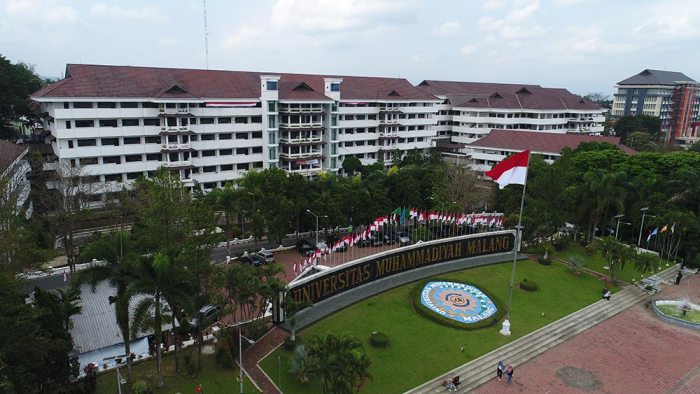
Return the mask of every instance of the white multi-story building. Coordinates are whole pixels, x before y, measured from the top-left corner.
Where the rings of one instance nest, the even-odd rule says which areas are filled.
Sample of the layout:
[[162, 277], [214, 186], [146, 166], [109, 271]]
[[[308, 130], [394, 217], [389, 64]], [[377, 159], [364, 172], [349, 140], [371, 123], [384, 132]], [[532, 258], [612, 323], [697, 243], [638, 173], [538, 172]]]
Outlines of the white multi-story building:
[[41, 105], [46, 130], [59, 164], [82, 169], [90, 181], [101, 186], [95, 196], [96, 201], [104, 193], [143, 176], [148, 176], [161, 166], [177, 173], [188, 187], [198, 186], [208, 190], [244, 176], [247, 171], [275, 167], [312, 177], [322, 171], [341, 171], [342, 161], [351, 156], [357, 157], [366, 165], [382, 160], [388, 165], [412, 149], [424, 150], [434, 145], [437, 98], [413, 86], [406, 79], [292, 74], [270, 74], [247, 72], [71, 64], [67, 66], [65, 78], [36, 92], [31, 98]]
[[571, 93], [565, 89], [553, 88], [545, 88], [535, 85], [484, 83], [424, 80], [417, 87], [440, 98], [442, 102], [437, 107], [437, 134], [447, 140], [441, 145], [456, 152], [469, 154], [472, 150], [466, 145], [484, 137], [493, 129], [499, 129], [554, 133], [576, 133], [597, 135], [603, 132], [604, 110], [595, 104]]
[[0, 140], [0, 180], [4, 185], [0, 190], [0, 199], [5, 203], [16, 205], [7, 213], [16, 214], [23, 214], [27, 217], [32, 216], [32, 204], [27, 202], [30, 194], [30, 183], [27, 176], [31, 169], [26, 156], [30, 150], [27, 145], [18, 145], [4, 140]]
[[676, 141], [682, 144], [691, 144], [698, 141], [697, 129], [700, 112], [700, 91], [698, 82], [679, 72], [646, 69], [638, 74], [619, 82], [616, 86], [617, 91], [614, 96], [612, 111], [613, 117], [618, 118], [624, 116], [646, 115], [659, 117], [661, 121], [661, 129], [667, 140]]
[[487, 136], [469, 144], [471, 151], [472, 169], [481, 173], [488, 171], [496, 164], [512, 154], [526, 150], [530, 150], [532, 154], [542, 155], [545, 161], [550, 164], [560, 156], [563, 149], [567, 147], [575, 150], [582, 143], [588, 142], [605, 143], [614, 145], [627, 154], [635, 154], [634, 150], [620, 143], [620, 137], [608, 136], [596, 136], [584, 134], [568, 134], [544, 132], [534, 133], [512, 130], [505, 130], [493, 129]]

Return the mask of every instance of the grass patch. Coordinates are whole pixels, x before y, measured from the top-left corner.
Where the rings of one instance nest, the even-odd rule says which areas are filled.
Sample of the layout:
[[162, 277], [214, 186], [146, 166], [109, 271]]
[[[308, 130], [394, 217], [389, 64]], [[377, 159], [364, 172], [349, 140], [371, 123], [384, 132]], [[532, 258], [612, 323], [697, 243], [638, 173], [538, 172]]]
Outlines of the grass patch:
[[[366, 352], [373, 363], [369, 370], [375, 380], [368, 381], [362, 389], [363, 393], [403, 392], [416, 386], [599, 300], [601, 287], [600, 280], [588, 275], [572, 275], [564, 265], [543, 266], [534, 261], [520, 261], [517, 265], [511, 317], [511, 337], [499, 335], [500, 325], [467, 331], [444, 326], [419, 316], [413, 309], [409, 299], [409, 293], [415, 284], [408, 284], [355, 304], [303, 330], [304, 337], [327, 334], [355, 336], [366, 342]], [[502, 300], [508, 300], [511, 269], [510, 262], [439, 275], [439, 277], [457, 282], [470, 283]], [[298, 393], [321, 392], [320, 384], [303, 385], [287, 372], [290, 352], [280, 348], [261, 362], [261, 366], [285, 393]], [[391, 345], [387, 348], [378, 348], [370, 346], [367, 340], [373, 331], [385, 332], [391, 339]], [[526, 292], [516, 286], [524, 277], [537, 283], [540, 289], [536, 292]]]
[[[157, 380], [155, 360], [149, 360], [133, 366], [131, 380], [122, 386], [122, 393], [131, 393], [131, 385], [138, 380], [143, 380], [148, 383], [148, 387], [153, 389], [153, 393], [194, 393], [195, 387], [201, 383], [205, 394], [230, 394], [239, 392], [238, 368], [230, 369], [223, 369], [216, 364], [213, 355], [202, 355], [202, 367], [200, 372], [193, 375], [188, 375], [184, 373], [179, 374], [175, 372], [174, 358], [172, 354], [166, 354], [162, 361], [163, 372], [165, 387], [157, 390], [156, 386]], [[112, 370], [97, 377], [97, 394], [112, 394], [117, 392], [116, 372]], [[248, 379], [244, 377], [244, 389], [246, 393], [254, 393], [258, 392]], [[180, 356], [181, 370], [185, 370], [182, 355], [188, 351], [192, 351], [194, 363], [196, 359], [196, 348], [183, 350]], [[123, 377], [126, 377], [126, 365], [119, 370]]]
[[687, 312], [686, 316], [683, 316], [681, 311], [678, 306], [674, 305], [657, 305], [657, 308], [664, 314], [668, 316], [687, 321], [695, 323], [700, 323], [700, 310], [693, 309]]
[[[602, 255], [600, 252], [596, 252], [592, 255], [588, 255], [585, 248], [578, 245], [572, 245], [561, 251], [553, 253], [558, 258], [568, 262], [571, 257], [577, 256], [582, 258], [585, 262], [583, 267], [592, 270], [608, 277], [610, 276], [609, 269], [602, 267], [606, 267], [610, 264]], [[634, 279], [638, 280], [644, 277], [635, 271], [634, 263], [630, 261], [626, 263], [624, 268], [617, 273], [618, 279], [628, 283], [632, 283]], [[653, 275], [649, 273], [644, 276]]]

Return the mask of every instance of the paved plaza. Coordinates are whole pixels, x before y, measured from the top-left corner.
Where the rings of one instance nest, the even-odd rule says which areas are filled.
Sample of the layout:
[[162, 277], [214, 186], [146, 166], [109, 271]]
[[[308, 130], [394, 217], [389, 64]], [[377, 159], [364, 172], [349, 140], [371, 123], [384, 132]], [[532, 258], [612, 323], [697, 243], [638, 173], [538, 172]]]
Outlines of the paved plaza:
[[[496, 366], [494, 365], [494, 380], [479, 387], [475, 393], [505, 393], [510, 392], [533, 393], [700, 393], [700, 332], [665, 323], [658, 319], [652, 309], [642, 302], [523, 364], [515, 366], [513, 383], [509, 386], [495, 379]], [[671, 299], [686, 298], [700, 304], [700, 274], [684, 276], [680, 286], [668, 285], [650, 299]]]

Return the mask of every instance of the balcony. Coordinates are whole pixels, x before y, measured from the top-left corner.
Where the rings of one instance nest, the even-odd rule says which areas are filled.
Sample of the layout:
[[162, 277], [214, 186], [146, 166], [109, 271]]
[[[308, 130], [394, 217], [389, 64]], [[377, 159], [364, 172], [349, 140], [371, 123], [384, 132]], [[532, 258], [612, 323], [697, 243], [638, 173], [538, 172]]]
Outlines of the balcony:
[[279, 130], [323, 130], [324, 128], [322, 122], [312, 122], [310, 123], [279, 123]]
[[398, 146], [398, 144], [389, 144], [391, 145], [387, 145], [379, 146], [379, 151], [396, 151], [401, 149]]
[[313, 107], [299, 108], [279, 107], [279, 113], [284, 114], [325, 114], [324, 107]]
[[287, 161], [300, 161], [315, 159], [323, 159], [323, 153], [319, 151], [317, 152], [291, 153], [281, 152], [279, 155], [280, 159]]
[[380, 132], [378, 137], [379, 139], [383, 139], [398, 138], [399, 136], [398, 132]]
[[323, 144], [322, 137], [313, 137], [311, 138], [279, 138], [279, 145], [310, 145]]
[[167, 169], [172, 170], [190, 169], [195, 168], [192, 164], [192, 162], [188, 160], [186, 161], [171, 161], [163, 163], [163, 164]]
[[170, 143], [166, 144], [162, 144], [161, 149], [161, 153], [172, 153], [177, 152], [194, 151], [194, 150], [190, 145], [189, 143], [180, 144], [178, 143]]
[[161, 128], [159, 135], [163, 136], [174, 135], [193, 135], [197, 134], [190, 130], [190, 128], [186, 126], [182, 127], [169, 127]]
[[400, 107], [392, 107], [387, 106], [383, 107], [379, 107], [379, 112], [382, 113], [401, 113], [402, 111]]
[[402, 126], [402, 125], [398, 119], [380, 119], [379, 122], [379, 126]]
[[160, 109], [158, 116], [159, 118], [172, 117], [178, 117], [182, 118], [191, 117], [196, 117], [190, 112], [189, 108], [166, 108], [164, 109]]

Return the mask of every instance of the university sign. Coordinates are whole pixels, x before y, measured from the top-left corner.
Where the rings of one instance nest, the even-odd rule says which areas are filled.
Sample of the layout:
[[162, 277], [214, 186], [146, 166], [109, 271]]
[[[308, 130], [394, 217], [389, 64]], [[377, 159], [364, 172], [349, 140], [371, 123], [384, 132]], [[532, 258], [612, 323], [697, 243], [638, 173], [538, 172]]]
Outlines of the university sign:
[[466, 236], [417, 244], [385, 252], [362, 259], [349, 265], [339, 267], [308, 278], [290, 286], [289, 292], [297, 302], [308, 302], [315, 303], [354, 288], [400, 273], [448, 261], [463, 259], [501, 253], [512, 252], [515, 244], [515, 236], [513, 230]]

